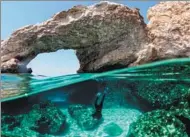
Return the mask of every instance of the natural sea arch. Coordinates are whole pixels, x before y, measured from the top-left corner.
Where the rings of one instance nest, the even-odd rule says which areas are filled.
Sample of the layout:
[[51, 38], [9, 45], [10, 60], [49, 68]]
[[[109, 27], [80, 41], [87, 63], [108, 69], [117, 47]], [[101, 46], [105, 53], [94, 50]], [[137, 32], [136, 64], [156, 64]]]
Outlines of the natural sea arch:
[[[25, 26], [13, 32], [7, 40], [1, 41], [1, 72], [15, 73], [26, 72], [26, 67], [28, 63], [40, 53], [53, 52], [62, 49], [72, 49], [76, 50], [76, 55], [81, 66], [77, 72], [100, 72], [143, 64], [159, 60], [182, 57], [190, 57], [189, 35], [181, 35], [181, 33], [188, 34], [189, 29], [188, 28], [189, 24], [188, 20], [190, 15], [188, 10], [182, 12], [180, 9], [188, 9], [189, 3], [184, 2], [168, 3], [161, 3], [149, 9], [147, 16], [149, 20], [148, 24], [145, 23], [143, 18], [140, 14], [139, 9], [131, 9], [124, 5], [107, 2], [101, 2], [91, 6], [76, 6], [66, 11], [61, 11], [48, 20], [38, 24]], [[166, 14], [171, 16], [172, 20], [166, 18]], [[169, 7], [172, 6], [174, 11], [178, 12], [171, 12]], [[188, 7], [186, 8], [178, 8], [180, 7]], [[175, 25], [177, 21], [179, 24]], [[176, 14], [178, 13], [184, 13], [182, 14]]]

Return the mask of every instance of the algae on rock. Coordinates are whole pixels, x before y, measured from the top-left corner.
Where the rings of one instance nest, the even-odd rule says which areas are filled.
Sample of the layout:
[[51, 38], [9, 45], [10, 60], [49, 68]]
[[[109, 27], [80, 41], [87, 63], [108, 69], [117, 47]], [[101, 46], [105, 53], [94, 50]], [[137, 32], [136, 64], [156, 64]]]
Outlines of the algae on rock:
[[169, 110], [159, 109], [161, 110], [155, 110], [151, 112], [148, 112], [143, 115], [135, 122], [130, 125], [130, 129], [128, 134], [127, 137], [159, 137], [164, 136], [168, 137], [171, 136], [184, 137], [188, 137], [188, 135], [186, 131], [186, 125], [175, 116], [182, 116], [188, 118], [190, 121], [190, 103], [187, 101], [182, 101], [176, 106], [171, 107]]
[[16, 115], [14, 116], [9, 114], [3, 113], [2, 114], [1, 122], [2, 122], [1, 132], [2, 136], [7, 137], [28, 137], [39, 136], [43, 135], [47, 137], [50, 136], [47, 134], [58, 134], [64, 130], [66, 122], [66, 117], [60, 110], [56, 108], [54, 104], [50, 102], [42, 102], [42, 103], [34, 105], [33, 106], [31, 111], [28, 112], [30, 113]]
[[137, 92], [136, 94], [140, 97], [144, 99], [148, 102], [154, 106], [163, 108], [167, 108], [167, 107], [172, 105], [173, 103], [180, 102], [180, 100], [184, 98], [184, 97], [188, 97], [190, 94], [190, 90], [189, 83], [183, 83], [176, 81], [178, 82], [167, 82], [163, 81], [159, 82], [158, 81], [148, 82], [144, 82], [140, 81], [137, 87]]

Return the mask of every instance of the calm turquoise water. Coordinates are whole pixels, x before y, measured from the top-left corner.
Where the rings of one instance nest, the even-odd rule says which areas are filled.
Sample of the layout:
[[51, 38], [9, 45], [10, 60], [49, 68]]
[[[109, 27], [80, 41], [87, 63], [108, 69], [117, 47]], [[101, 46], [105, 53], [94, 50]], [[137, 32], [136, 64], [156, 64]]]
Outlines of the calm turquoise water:
[[[133, 122], [142, 114], [146, 111], [153, 109], [152, 106], [148, 106], [147, 104], [133, 95], [133, 86], [136, 87], [140, 84], [140, 85], [144, 84], [144, 88], [151, 83], [162, 82], [166, 82], [179, 84], [182, 83], [190, 86], [190, 58], [186, 58], [182, 59], [175, 59], [153, 63], [139, 66], [111, 71], [102, 73], [94, 73], [70, 75], [64, 76], [52, 77], [34, 76], [27, 74], [21, 74], [17, 75], [11, 74], [1, 74], [1, 91], [2, 89], [1, 102], [4, 103], [13, 102], [15, 103], [22, 99], [27, 99], [26, 103], [38, 103], [45, 100], [49, 100], [53, 102], [66, 116], [66, 120], [69, 126], [68, 131], [61, 134], [58, 136], [63, 136], [74, 137], [78, 136], [85, 137], [96, 137], [111, 136], [105, 131], [105, 127], [111, 123], [117, 124], [122, 130], [117, 136], [123, 137], [126, 136], [129, 128], [129, 125]], [[102, 113], [104, 121], [96, 128], [93, 130], [87, 131], [83, 129], [77, 124], [76, 120], [71, 117], [68, 112], [68, 105], [84, 104], [88, 106], [92, 106], [96, 95], [99, 92], [107, 92]], [[23, 112], [19, 110], [19, 112], [22, 114], [27, 107], [22, 102]], [[56, 136], [55, 134], [50, 136]]]
[[66, 86], [85, 81], [92, 80], [100, 81], [117, 80], [117, 79], [124, 80], [130, 80], [153, 81], [178, 81], [182, 80], [188, 82], [190, 81], [190, 60], [189, 58], [185, 58], [183, 59], [175, 59], [148, 64], [135, 67], [128, 68], [111, 71], [102, 73], [93, 73], [69, 75], [64, 76], [52, 77], [38, 76], [34, 76], [27, 74], [21, 74], [17, 75], [11, 74], [3, 74], [1, 75], [2, 85], [1, 90], [17, 90], [20, 92], [17, 96], [11, 97], [2, 98], [1, 101], [2, 102], [24, 97], [39, 93]]

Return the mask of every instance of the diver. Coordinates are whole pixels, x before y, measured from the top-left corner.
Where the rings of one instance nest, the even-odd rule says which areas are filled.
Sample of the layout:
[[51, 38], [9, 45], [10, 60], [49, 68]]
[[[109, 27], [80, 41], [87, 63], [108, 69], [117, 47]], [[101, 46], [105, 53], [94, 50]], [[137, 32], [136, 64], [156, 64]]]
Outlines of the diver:
[[[101, 94], [102, 93], [99, 93], [97, 94], [94, 106], [95, 106], [95, 112], [92, 116], [94, 117], [92, 118], [101, 119], [102, 117], [102, 112], [103, 104], [105, 97], [105, 92]], [[102, 94], [102, 98], [99, 104], [98, 103], [99, 97], [100, 99]]]

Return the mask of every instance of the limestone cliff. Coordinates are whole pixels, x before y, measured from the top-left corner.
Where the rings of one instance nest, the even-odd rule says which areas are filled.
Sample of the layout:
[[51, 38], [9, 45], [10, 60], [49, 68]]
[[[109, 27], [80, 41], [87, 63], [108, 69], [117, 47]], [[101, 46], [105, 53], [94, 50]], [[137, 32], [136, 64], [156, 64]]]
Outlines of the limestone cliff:
[[149, 22], [147, 26], [148, 31], [148, 35], [150, 39], [150, 43], [148, 44], [146, 48], [139, 52], [139, 57], [135, 64], [140, 64], [148, 62], [155, 60], [159, 60], [173, 58], [186, 57], [190, 57], [190, 2], [180, 1], [171, 1], [169, 2], [161, 2], [148, 10], [147, 16], [149, 20]]
[[143, 18], [140, 14], [138, 9], [131, 9], [126, 6], [109, 2], [101, 2], [91, 6], [76, 6], [71, 9], [57, 13], [53, 17], [46, 21], [39, 24], [26, 26], [17, 30], [7, 39], [1, 42], [1, 59], [2, 63], [1, 66], [2, 72], [10, 72], [15, 73], [27, 71], [26, 66], [37, 54], [45, 52], [52, 52], [61, 49], [75, 49], [80, 63], [80, 67], [79, 72], [91, 72], [104, 71], [112, 69], [136, 65], [163, 59], [181, 57], [190, 57], [190, 2], [162, 2], [149, 9], [148, 16], [149, 21], [148, 25], [145, 24]]

